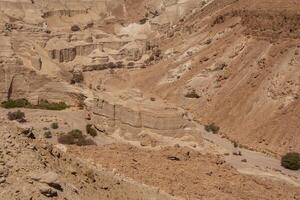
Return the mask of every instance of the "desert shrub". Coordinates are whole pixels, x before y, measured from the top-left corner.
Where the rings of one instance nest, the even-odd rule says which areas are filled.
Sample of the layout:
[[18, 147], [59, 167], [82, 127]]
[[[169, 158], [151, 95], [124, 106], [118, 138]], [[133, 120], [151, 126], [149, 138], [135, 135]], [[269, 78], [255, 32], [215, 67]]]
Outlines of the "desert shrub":
[[88, 181], [95, 182], [96, 182], [95, 174], [93, 170], [89, 169], [85, 172], [85, 174], [83, 175], [88, 176], [86, 177], [90, 180]]
[[239, 146], [239, 145], [237, 141], [233, 141], [234, 148], [240, 147]]
[[52, 138], [52, 134], [51, 131], [47, 131], [44, 133], [44, 137], [48, 139]]
[[80, 83], [84, 81], [84, 77], [82, 72], [73, 72], [73, 76], [71, 80], [71, 84]]
[[93, 125], [89, 124], [86, 125], [86, 130], [87, 134], [88, 134], [93, 137], [95, 137], [99, 134], [97, 134], [97, 131], [94, 127], [93, 129]]
[[59, 127], [58, 123], [54, 122], [56, 123], [52, 123], [51, 126], [52, 129], [58, 129]]
[[25, 118], [25, 113], [20, 111], [20, 110], [13, 112], [9, 112], [7, 115], [9, 120], [14, 121], [12, 120], [16, 120], [20, 122], [24, 122], [26, 121]]
[[140, 19], [139, 22], [141, 24], [145, 24], [146, 23], [148, 19], [146, 18], [142, 18], [144, 19]]
[[10, 100], [2, 102], [1, 105], [1, 107], [9, 109], [12, 108], [22, 108], [37, 109], [56, 110], [63, 110], [67, 108], [68, 108], [68, 106], [65, 102], [61, 102], [57, 103], [48, 102], [48, 100], [40, 100], [38, 104], [36, 105], [32, 105], [27, 99], [23, 98], [23, 99]]
[[10, 100], [2, 102], [1, 106], [4, 108], [10, 109], [11, 108], [23, 108], [28, 106], [29, 105], [31, 104], [26, 99], [22, 98], [23, 99]]
[[59, 103], [51, 102], [46, 101], [48, 100], [43, 100], [43, 98], [38, 104], [37, 106], [34, 106], [39, 109], [54, 110], [63, 110], [69, 107], [68, 106], [65, 102], [57, 102]]
[[80, 31], [80, 27], [77, 25], [73, 25], [71, 28], [71, 29], [73, 32]]
[[200, 98], [200, 97], [195, 90], [190, 90], [192, 91], [188, 91], [185, 95], [185, 97], [190, 98], [198, 98], [196, 99]]
[[205, 125], [205, 129], [207, 132], [211, 132], [215, 134], [217, 134], [219, 131], [220, 129], [221, 128], [214, 123], [212, 123], [208, 125]]
[[292, 152], [288, 153], [282, 157], [281, 161], [281, 165], [286, 168], [288, 169], [295, 170], [299, 170], [300, 168], [300, 154], [295, 152]]
[[76, 129], [71, 131], [66, 134], [62, 134], [62, 135], [58, 137], [58, 142], [62, 144], [74, 145], [83, 146], [91, 145], [95, 145], [95, 142], [92, 140], [91, 139], [87, 139], [85, 135], [83, 135], [81, 130]]

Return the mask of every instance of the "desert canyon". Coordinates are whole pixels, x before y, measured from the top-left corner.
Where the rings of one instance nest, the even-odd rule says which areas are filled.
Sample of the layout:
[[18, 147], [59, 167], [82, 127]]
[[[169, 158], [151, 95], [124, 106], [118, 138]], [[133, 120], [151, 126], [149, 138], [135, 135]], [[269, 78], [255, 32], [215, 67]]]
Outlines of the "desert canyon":
[[[300, 200], [300, 0], [0, 0], [0, 138], [0, 200], [38, 200], [43, 199], [66, 200], [267, 200]], [[282, 157], [291, 152], [299, 155], [298, 166], [291, 170], [283, 166]]]

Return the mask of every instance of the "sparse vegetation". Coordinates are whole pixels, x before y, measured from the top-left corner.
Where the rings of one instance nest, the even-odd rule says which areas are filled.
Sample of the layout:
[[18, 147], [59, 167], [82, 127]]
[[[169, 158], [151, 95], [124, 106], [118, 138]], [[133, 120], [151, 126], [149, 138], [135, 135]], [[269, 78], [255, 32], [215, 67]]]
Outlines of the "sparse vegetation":
[[300, 153], [293, 152], [289, 152], [291, 153], [288, 153], [282, 157], [281, 161], [281, 165], [286, 168], [292, 170], [299, 170], [300, 168]]
[[55, 122], [51, 124], [51, 128], [54, 129], [58, 129], [59, 127], [58, 123]]
[[140, 25], [141, 24], [145, 24], [146, 23], [148, 19], [147, 18], [143, 18], [139, 20]]
[[58, 142], [62, 144], [74, 145], [83, 146], [91, 145], [95, 145], [95, 142], [93, 140], [85, 138], [88, 136], [83, 135], [81, 130], [75, 129], [66, 134], [62, 134], [62, 135], [58, 137]]
[[239, 146], [239, 145], [237, 141], [233, 141], [234, 148], [240, 147]]
[[18, 99], [14, 100], [10, 100], [2, 102], [1, 107], [9, 109], [14, 108], [24, 108], [30, 105], [31, 104], [27, 101], [29, 100], [23, 99]]
[[94, 129], [92, 124], [87, 124], [86, 126], [86, 130], [87, 134], [88, 134], [93, 137], [95, 137], [99, 134], [97, 134], [97, 130], [95, 128]]
[[21, 98], [23, 99], [10, 100], [2, 102], [1, 105], [2, 107], [7, 109], [18, 108], [38, 109], [53, 110], [63, 110], [69, 107], [68, 106], [65, 102], [54, 103], [56, 102], [50, 102], [47, 100], [43, 100], [45, 99], [40, 100], [38, 104], [36, 105], [31, 104], [27, 99]]
[[9, 112], [7, 116], [8, 116], [8, 119], [12, 121], [15, 120], [19, 122], [23, 122], [27, 121], [25, 119], [25, 113], [20, 111], [20, 110], [13, 112]]
[[72, 31], [75, 32], [80, 31], [81, 30], [79, 26], [77, 25], [73, 25], [71, 28]]
[[38, 104], [37, 106], [33, 106], [38, 109], [54, 110], [63, 110], [69, 107], [68, 106], [65, 102], [59, 102], [57, 103], [53, 102], [49, 102], [46, 100], [41, 100]]
[[48, 139], [52, 138], [52, 134], [51, 131], [47, 131], [44, 133], [44, 137]]
[[185, 95], [185, 97], [190, 98], [198, 98], [196, 99], [200, 98], [200, 97], [194, 89], [190, 91], [188, 91]]
[[212, 123], [208, 125], [205, 125], [205, 130], [208, 132], [212, 132], [213, 134], [217, 134], [219, 131], [220, 129], [221, 128], [214, 123]]

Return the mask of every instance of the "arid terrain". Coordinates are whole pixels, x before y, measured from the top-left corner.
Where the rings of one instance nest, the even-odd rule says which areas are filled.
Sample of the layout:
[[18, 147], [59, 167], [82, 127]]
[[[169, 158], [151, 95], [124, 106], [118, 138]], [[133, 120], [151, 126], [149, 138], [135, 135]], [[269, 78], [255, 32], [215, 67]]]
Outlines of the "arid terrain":
[[300, 153], [300, 0], [294, 0], [0, 0], [0, 200], [35, 200], [46, 199], [69, 200], [100, 200], [104, 199], [123, 200], [180, 200], [300, 200], [300, 167], [294, 166], [286, 167], [282, 160], [284, 155]]

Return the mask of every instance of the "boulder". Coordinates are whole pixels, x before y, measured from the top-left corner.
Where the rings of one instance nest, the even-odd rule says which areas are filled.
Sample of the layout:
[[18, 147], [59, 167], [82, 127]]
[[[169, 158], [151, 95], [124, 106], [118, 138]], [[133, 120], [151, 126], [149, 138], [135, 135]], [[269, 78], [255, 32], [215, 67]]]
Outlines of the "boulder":
[[235, 149], [234, 149], [232, 154], [237, 156], [241, 156], [242, 155], [241, 151], [237, 148]]
[[63, 189], [59, 180], [59, 179], [58, 175], [54, 172], [48, 172], [42, 175], [34, 175], [30, 178], [41, 183], [44, 183], [51, 187], [61, 191], [63, 191]]
[[42, 185], [40, 185], [39, 189], [40, 193], [47, 197], [54, 197], [58, 196], [58, 195], [57, 191], [50, 187], [44, 184]]

